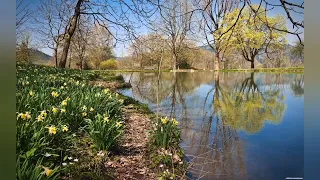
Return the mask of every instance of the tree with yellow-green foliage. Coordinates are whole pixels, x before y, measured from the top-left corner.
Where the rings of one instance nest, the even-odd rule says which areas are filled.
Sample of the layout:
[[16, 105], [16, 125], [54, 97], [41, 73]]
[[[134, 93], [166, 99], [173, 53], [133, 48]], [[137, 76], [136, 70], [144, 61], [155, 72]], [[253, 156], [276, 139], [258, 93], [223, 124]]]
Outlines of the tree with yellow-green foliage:
[[238, 50], [241, 54], [245, 60], [251, 62], [251, 68], [254, 68], [254, 61], [260, 53], [271, 53], [287, 43], [286, 37], [286, 33], [284, 32], [274, 30], [270, 27], [281, 29], [286, 29], [286, 22], [284, 17], [279, 15], [274, 17], [271, 17], [266, 14], [266, 10], [264, 8], [257, 5], [253, 5], [250, 7], [246, 7], [238, 18], [239, 13], [240, 9], [235, 9], [233, 12], [229, 13], [225, 21], [226, 22], [224, 28], [226, 30], [233, 26], [236, 21], [237, 22], [232, 31], [229, 31], [223, 38], [222, 45], [226, 47], [231, 50]]

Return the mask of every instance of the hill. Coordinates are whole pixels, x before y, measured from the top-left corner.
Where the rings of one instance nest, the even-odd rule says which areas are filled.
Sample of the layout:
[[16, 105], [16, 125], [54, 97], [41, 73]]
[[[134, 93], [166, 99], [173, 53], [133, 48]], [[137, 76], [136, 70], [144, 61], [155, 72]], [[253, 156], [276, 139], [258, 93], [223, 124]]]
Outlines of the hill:
[[35, 58], [33, 59], [45, 61], [48, 61], [53, 57], [43, 52], [36, 49], [30, 49], [31, 53], [31, 56]]

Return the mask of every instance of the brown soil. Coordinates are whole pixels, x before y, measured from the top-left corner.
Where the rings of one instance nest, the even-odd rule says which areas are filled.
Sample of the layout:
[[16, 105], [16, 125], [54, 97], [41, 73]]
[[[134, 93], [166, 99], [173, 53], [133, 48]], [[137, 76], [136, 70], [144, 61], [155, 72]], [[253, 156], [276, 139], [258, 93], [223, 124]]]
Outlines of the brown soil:
[[132, 105], [127, 105], [123, 110], [124, 114], [124, 118], [126, 127], [124, 136], [123, 143], [120, 148], [120, 153], [114, 156], [112, 161], [106, 162], [105, 166], [114, 168], [116, 175], [117, 179], [126, 180], [131, 179], [148, 180], [157, 179], [157, 177], [153, 170], [149, 168], [149, 163], [146, 156], [147, 147], [148, 139], [149, 134], [148, 131], [151, 127], [151, 120], [146, 115], [139, 113], [137, 109]]

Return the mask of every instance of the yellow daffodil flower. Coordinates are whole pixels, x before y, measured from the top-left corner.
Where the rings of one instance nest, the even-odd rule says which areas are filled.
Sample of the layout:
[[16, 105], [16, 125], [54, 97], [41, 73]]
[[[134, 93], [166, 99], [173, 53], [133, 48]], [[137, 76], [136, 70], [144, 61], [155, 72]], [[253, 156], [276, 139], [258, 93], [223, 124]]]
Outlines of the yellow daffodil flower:
[[66, 111], [66, 109], [60, 109], [61, 113], [65, 113]]
[[95, 111], [94, 110], [91, 106], [90, 111], [91, 112]]
[[63, 101], [62, 101], [61, 105], [64, 106], [68, 105], [67, 104], [67, 101], [65, 100]]
[[107, 94], [109, 93], [109, 89], [104, 89], [104, 93]]
[[122, 123], [120, 122], [116, 122], [116, 126], [119, 127], [123, 126], [122, 125]]
[[54, 126], [51, 126], [48, 128], [49, 134], [56, 134], [57, 130], [58, 129]]
[[166, 116], [165, 118], [161, 118], [161, 122], [164, 124], [166, 124], [168, 120]]
[[173, 117], [172, 122], [176, 127], [178, 125], [178, 121], [174, 118]]
[[54, 90], [51, 94], [52, 96], [56, 98], [57, 97], [60, 95], [56, 92]]
[[31, 117], [30, 112], [26, 112], [25, 116], [26, 114], [26, 118], [27, 120], [31, 119]]
[[27, 117], [26, 114], [22, 113], [19, 113], [17, 119], [20, 118], [24, 120], [26, 120]]
[[88, 113], [84, 112], [82, 113], [82, 117], [84, 117], [88, 115], [86, 114]]
[[88, 108], [84, 105], [82, 108], [83, 111], [86, 111], [87, 109]]
[[67, 132], [68, 130], [68, 126], [64, 125], [62, 128], [63, 133], [64, 132]]
[[104, 117], [104, 122], [108, 122], [107, 123], [109, 122], [109, 118], [108, 117]]
[[46, 110], [42, 110], [44, 111], [41, 111], [41, 115], [44, 117], [48, 116], [47, 115]]
[[52, 107], [52, 111], [54, 114], [58, 112], [58, 108]]
[[44, 174], [47, 176], [51, 176], [53, 174], [53, 170], [50, 169], [46, 167], [43, 167], [44, 169], [43, 175]]
[[31, 96], [33, 96], [34, 95], [33, 91], [30, 91], [29, 94]]
[[43, 121], [44, 117], [41, 115], [40, 114], [37, 118], [38, 121], [41, 122]]

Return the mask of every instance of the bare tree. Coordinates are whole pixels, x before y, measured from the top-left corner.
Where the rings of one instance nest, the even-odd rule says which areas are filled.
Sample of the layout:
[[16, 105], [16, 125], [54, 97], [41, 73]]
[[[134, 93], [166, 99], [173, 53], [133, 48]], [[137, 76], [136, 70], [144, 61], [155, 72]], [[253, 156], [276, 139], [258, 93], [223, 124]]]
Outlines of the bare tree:
[[191, 19], [194, 11], [192, 11], [191, 4], [189, 1], [175, 0], [169, 0], [165, 1], [165, 5], [160, 5], [159, 3], [160, 19], [157, 24], [155, 29], [160, 33], [167, 37], [167, 45], [171, 52], [172, 60], [172, 70], [176, 72], [178, 57], [180, 52], [187, 39], [188, 34], [191, 29]]
[[60, 1], [52, 0], [48, 0], [44, 1], [41, 1], [38, 7], [38, 12], [36, 17], [35, 18], [36, 23], [38, 24], [37, 28], [37, 32], [39, 32], [40, 36], [38, 36], [42, 43], [47, 47], [53, 50], [54, 51], [54, 55], [53, 55], [56, 68], [58, 65], [58, 50], [64, 39], [64, 29], [68, 23], [68, 22], [70, 15], [68, 7], [68, 2], [65, 0]]
[[71, 9], [73, 9], [73, 14], [70, 19], [69, 23], [66, 28], [64, 36], [63, 48], [59, 64], [59, 67], [65, 67], [69, 49], [72, 37], [76, 29], [80, 15], [89, 15], [93, 18], [95, 23], [105, 27], [114, 38], [116, 41], [125, 40], [124, 32], [128, 38], [129, 37], [134, 36], [134, 29], [137, 23], [131, 20], [130, 21], [131, 16], [136, 16], [138, 15], [145, 16], [150, 13], [152, 13], [148, 5], [152, 1], [146, 0], [136, 0], [128, 2], [122, 1], [95, 0], [90, 1], [86, 0], [78, 0], [72, 5]]

